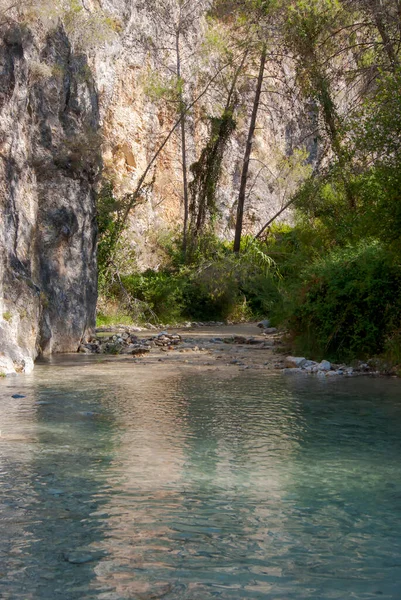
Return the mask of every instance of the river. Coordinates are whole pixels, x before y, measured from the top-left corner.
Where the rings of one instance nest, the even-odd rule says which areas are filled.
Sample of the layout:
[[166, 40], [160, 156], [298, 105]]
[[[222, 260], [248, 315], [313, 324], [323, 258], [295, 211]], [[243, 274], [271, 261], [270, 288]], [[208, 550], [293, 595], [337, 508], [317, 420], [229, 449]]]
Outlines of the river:
[[393, 379], [286, 377], [279, 373], [197, 368], [186, 365], [140, 365], [129, 361], [77, 356], [57, 359], [38, 365], [33, 375], [0, 380], [0, 597], [5, 600], [57, 599], [136, 600], [207, 600], [212, 599], [337, 600], [399, 599], [401, 595], [401, 382]]

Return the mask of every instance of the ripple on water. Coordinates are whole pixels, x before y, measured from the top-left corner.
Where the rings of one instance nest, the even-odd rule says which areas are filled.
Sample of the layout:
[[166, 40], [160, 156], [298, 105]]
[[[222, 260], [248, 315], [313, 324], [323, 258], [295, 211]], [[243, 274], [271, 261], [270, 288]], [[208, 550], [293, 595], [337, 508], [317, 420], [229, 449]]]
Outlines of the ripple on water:
[[290, 379], [264, 373], [228, 377], [224, 371], [208, 373], [152, 368], [61, 359], [39, 367], [32, 376], [0, 382], [0, 597], [7, 600], [54, 599], [145, 599], [189, 600], [265, 598], [278, 599], [399, 599], [401, 586], [401, 402], [399, 381], [371, 380], [322, 381]]

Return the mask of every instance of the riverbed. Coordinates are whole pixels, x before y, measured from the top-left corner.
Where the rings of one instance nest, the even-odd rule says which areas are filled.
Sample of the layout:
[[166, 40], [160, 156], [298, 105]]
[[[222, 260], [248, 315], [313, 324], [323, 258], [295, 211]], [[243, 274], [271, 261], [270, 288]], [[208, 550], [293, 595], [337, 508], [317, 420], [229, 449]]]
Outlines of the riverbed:
[[7, 600], [55, 599], [140, 600], [278, 599], [355, 600], [400, 598], [401, 582], [401, 382], [393, 379], [289, 377], [271, 369], [243, 369], [239, 365], [215, 363], [208, 358], [188, 359], [144, 361], [98, 356], [64, 356], [38, 364], [32, 375], [0, 380], [0, 598]]

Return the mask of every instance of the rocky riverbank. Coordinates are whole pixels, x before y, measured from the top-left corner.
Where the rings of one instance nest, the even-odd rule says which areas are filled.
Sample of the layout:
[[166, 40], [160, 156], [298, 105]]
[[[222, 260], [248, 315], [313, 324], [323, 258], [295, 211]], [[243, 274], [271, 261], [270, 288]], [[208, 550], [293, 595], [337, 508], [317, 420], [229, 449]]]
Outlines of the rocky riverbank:
[[[359, 361], [351, 366], [331, 363], [326, 360], [317, 362], [301, 357], [288, 356], [282, 333], [276, 329], [256, 324], [225, 325], [221, 323], [191, 323], [178, 328], [165, 329], [159, 332], [156, 328], [119, 326], [98, 328], [95, 334], [87, 336], [79, 348], [79, 354], [97, 356], [102, 362], [128, 360], [134, 364], [155, 365], [162, 363], [166, 365], [216, 368], [228, 367], [243, 371], [248, 369], [278, 371], [288, 376], [293, 375], [323, 377], [347, 377], [359, 375], [380, 375], [385, 374], [372, 364]], [[2, 361], [0, 356], [0, 374], [6, 376], [15, 374], [15, 369]], [[30, 369], [21, 369], [21, 372], [30, 372], [33, 367], [33, 362]]]
[[234, 367], [240, 370], [259, 369], [280, 371], [287, 375], [307, 375], [319, 377], [347, 377], [364, 374], [379, 375], [380, 373], [366, 363], [359, 362], [351, 366], [331, 363], [325, 360], [317, 362], [301, 357], [287, 356], [282, 334], [277, 329], [269, 327], [268, 321], [261, 324], [224, 325], [220, 323], [210, 324], [194, 323], [178, 328], [174, 328], [157, 331], [144, 328], [119, 326], [98, 328], [95, 335], [89, 336], [80, 347], [80, 353], [102, 355], [104, 360], [122, 357], [143, 364], [161, 363], [189, 365], [201, 367]]
[[165, 362], [204, 366], [213, 366], [232, 365], [241, 369], [262, 368], [278, 369], [284, 367], [284, 357], [279, 353], [281, 349], [281, 336], [274, 327], [266, 330], [257, 329], [256, 324], [226, 326], [220, 323], [213, 325], [196, 323], [184, 328], [165, 330], [156, 332], [137, 328], [118, 327], [108, 328], [100, 328], [81, 345], [79, 351], [84, 354], [90, 354], [132, 357], [133, 361], [152, 363]]

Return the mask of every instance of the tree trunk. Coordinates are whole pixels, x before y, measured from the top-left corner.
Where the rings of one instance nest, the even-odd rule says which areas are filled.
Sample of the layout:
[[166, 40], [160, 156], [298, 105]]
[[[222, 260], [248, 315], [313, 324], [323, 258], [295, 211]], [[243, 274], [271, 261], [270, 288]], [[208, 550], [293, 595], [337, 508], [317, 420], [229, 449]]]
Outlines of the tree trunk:
[[[182, 160], [183, 182], [184, 215], [183, 230], [183, 243], [182, 248], [185, 255], [187, 248], [188, 223], [189, 217], [189, 203], [188, 180], [186, 133], [186, 116], [187, 112], [183, 97], [182, 90], [180, 86], [179, 98], [180, 112], [181, 124], [180, 122], [181, 134], [181, 154]], [[180, 31], [178, 30], [176, 34], [176, 55], [177, 77], [181, 87], [181, 66], [180, 43]]]
[[294, 203], [296, 198], [294, 197], [289, 201], [271, 218], [269, 220], [260, 230], [257, 234], [254, 239], [259, 239], [266, 230], [282, 213]]
[[393, 71], [399, 66], [399, 62], [397, 56], [395, 48], [388, 33], [384, 17], [385, 9], [380, 1], [381, 0], [369, 0], [369, 6], [371, 11], [378, 31], [382, 40], [384, 48], [390, 63]]
[[250, 160], [251, 156], [258, 113], [267, 58], [267, 46], [264, 44], [262, 51], [260, 66], [251, 119], [246, 146], [243, 164], [240, 187], [238, 199], [237, 216], [235, 231], [234, 252], [240, 252], [240, 247], [242, 234], [243, 222], [244, 208], [246, 196], [246, 190], [248, 178]]
[[202, 164], [205, 170], [204, 175], [201, 179], [198, 177], [199, 184], [196, 185], [197, 177], [194, 172], [194, 177], [189, 187], [190, 195], [190, 201], [189, 208], [191, 224], [188, 229], [192, 234], [191, 242], [200, 234], [205, 222], [211, 190], [213, 196], [219, 180], [224, 151], [228, 140], [227, 129], [227, 118], [233, 119], [238, 100], [236, 90], [237, 83], [250, 50], [246, 49], [243, 55], [241, 62], [234, 72], [233, 77], [228, 93], [225, 108], [220, 118], [220, 125], [216, 128], [211, 125], [210, 139], [202, 151], [199, 160], [191, 166], [191, 170]]

